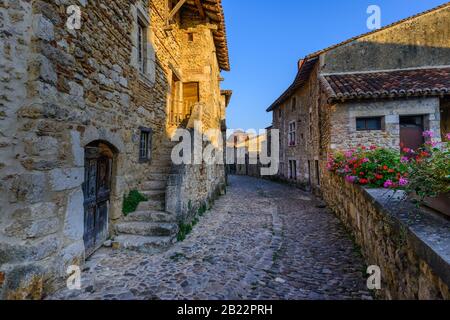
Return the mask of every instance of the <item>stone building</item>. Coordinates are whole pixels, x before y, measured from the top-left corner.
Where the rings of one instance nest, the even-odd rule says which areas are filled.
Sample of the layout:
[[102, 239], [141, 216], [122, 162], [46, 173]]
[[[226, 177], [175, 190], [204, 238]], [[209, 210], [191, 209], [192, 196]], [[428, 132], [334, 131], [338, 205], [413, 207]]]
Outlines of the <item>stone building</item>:
[[227, 140], [227, 158], [228, 172], [232, 174], [241, 175], [245, 175], [257, 177], [261, 177], [261, 153], [266, 152], [267, 140], [267, 133], [245, 132], [237, 129]]
[[[152, 252], [170, 245], [176, 236], [180, 220], [189, 219], [190, 215], [225, 186], [225, 170], [223, 165], [208, 165], [173, 167], [171, 161], [172, 135], [176, 128], [185, 127], [193, 115], [203, 122], [204, 129], [213, 128], [225, 131], [225, 109], [230, 97], [230, 92], [220, 90], [221, 72], [230, 70], [223, 10], [220, 0], [133, 0], [54, 1], [48, 0], [6, 0], [0, 2], [0, 279], [0, 298], [15, 299], [40, 298], [65, 283], [67, 266], [80, 264], [108, 238], [115, 239], [115, 246]], [[140, 204], [137, 212], [125, 218], [122, 212], [123, 199], [133, 190], [140, 191], [149, 200]], [[80, 28], [75, 25], [79, 16]]]
[[293, 83], [266, 111], [273, 113], [273, 129], [280, 129], [280, 178], [295, 181], [301, 185], [310, 185], [312, 189], [320, 193], [323, 178], [327, 179], [326, 164], [328, 155], [337, 150], [345, 150], [361, 145], [381, 145], [398, 149], [402, 146], [414, 148], [423, 143], [422, 132], [426, 130], [445, 133], [449, 125], [450, 65], [450, 3], [439, 7], [320, 51], [306, 57], [299, 62], [298, 73]]

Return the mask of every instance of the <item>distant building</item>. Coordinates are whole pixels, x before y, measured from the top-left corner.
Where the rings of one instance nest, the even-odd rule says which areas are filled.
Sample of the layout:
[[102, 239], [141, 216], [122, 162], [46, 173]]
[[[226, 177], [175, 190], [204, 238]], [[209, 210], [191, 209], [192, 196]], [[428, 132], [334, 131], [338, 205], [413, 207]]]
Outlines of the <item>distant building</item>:
[[280, 164], [279, 177], [311, 188], [320, 193], [322, 180], [327, 178], [326, 165], [328, 155], [338, 150], [344, 150], [361, 145], [380, 145], [401, 150], [401, 146], [414, 148], [423, 143], [422, 134], [424, 130], [446, 133], [450, 128], [450, 3], [434, 9], [309, 55], [299, 62], [297, 75], [292, 85], [266, 110], [273, 113], [273, 129], [280, 129]]

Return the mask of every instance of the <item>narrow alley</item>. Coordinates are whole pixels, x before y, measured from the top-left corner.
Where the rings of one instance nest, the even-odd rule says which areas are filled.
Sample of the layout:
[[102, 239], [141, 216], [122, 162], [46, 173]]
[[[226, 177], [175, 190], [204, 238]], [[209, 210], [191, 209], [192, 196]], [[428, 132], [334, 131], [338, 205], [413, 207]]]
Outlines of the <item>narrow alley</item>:
[[231, 176], [228, 193], [217, 201], [212, 210], [208, 211], [185, 241], [178, 243], [168, 251], [157, 255], [148, 255], [131, 251], [117, 251], [107, 248], [101, 249], [87, 261], [82, 274], [82, 290], [62, 290], [47, 298], [52, 299], [122, 300], [135, 299], [147, 300], [152, 299], [224, 299], [228, 300], [241, 299], [371, 299], [364, 276], [364, 263], [353, 243], [335, 216], [307, 193], [281, 184], [248, 177]]

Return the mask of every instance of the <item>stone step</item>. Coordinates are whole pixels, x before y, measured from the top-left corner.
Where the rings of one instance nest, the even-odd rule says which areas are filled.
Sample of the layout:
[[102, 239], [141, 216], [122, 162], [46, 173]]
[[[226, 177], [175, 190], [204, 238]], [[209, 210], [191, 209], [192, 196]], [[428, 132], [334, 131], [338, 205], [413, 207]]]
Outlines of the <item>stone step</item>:
[[153, 173], [148, 175], [148, 180], [151, 181], [167, 181], [169, 176], [169, 173]]
[[165, 200], [148, 200], [150, 201], [142, 202], [138, 205], [137, 211], [146, 211], [161, 210], [165, 210]]
[[128, 222], [144, 222], [165, 223], [176, 223], [176, 216], [163, 211], [138, 211], [130, 214], [126, 217], [125, 217], [123, 221]]
[[153, 180], [145, 182], [142, 185], [142, 189], [143, 191], [160, 190], [165, 189], [167, 186], [167, 179], [165, 180]]
[[150, 174], [170, 174], [171, 170], [171, 165], [157, 166], [159, 165], [152, 165], [150, 169]]
[[124, 222], [116, 225], [116, 229], [119, 234], [136, 235], [140, 236], [161, 237], [170, 237], [175, 236], [178, 232], [178, 225], [174, 223], [160, 223], [138, 222]]
[[170, 246], [176, 242], [176, 238], [174, 236], [166, 237], [151, 237], [131, 235], [120, 235], [115, 238], [113, 242], [113, 246], [118, 249], [124, 249], [136, 251], [153, 254], [163, 252], [161, 251], [167, 250]]
[[167, 189], [156, 189], [152, 190], [144, 191], [141, 192], [147, 199], [152, 200], [156, 200], [161, 201], [165, 200], [166, 190]]

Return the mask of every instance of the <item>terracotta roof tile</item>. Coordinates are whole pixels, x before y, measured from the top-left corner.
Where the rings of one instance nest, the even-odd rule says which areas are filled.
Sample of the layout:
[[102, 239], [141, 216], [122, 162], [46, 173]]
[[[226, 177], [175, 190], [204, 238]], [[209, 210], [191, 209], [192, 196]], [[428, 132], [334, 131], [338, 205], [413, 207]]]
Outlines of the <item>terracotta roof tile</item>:
[[275, 109], [281, 104], [287, 100], [294, 92], [304, 84], [305, 84], [314, 68], [319, 58], [314, 58], [312, 59], [307, 59], [303, 60], [300, 67], [296, 77], [294, 81], [288, 89], [268, 108], [267, 112], [273, 111]]
[[409, 70], [398, 70], [378, 72], [322, 75], [320, 78], [324, 88], [328, 95], [330, 102], [339, 100], [342, 101], [360, 99], [394, 98], [407, 97], [433, 96], [450, 95], [450, 67], [442, 67], [438, 68], [433, 68]]

